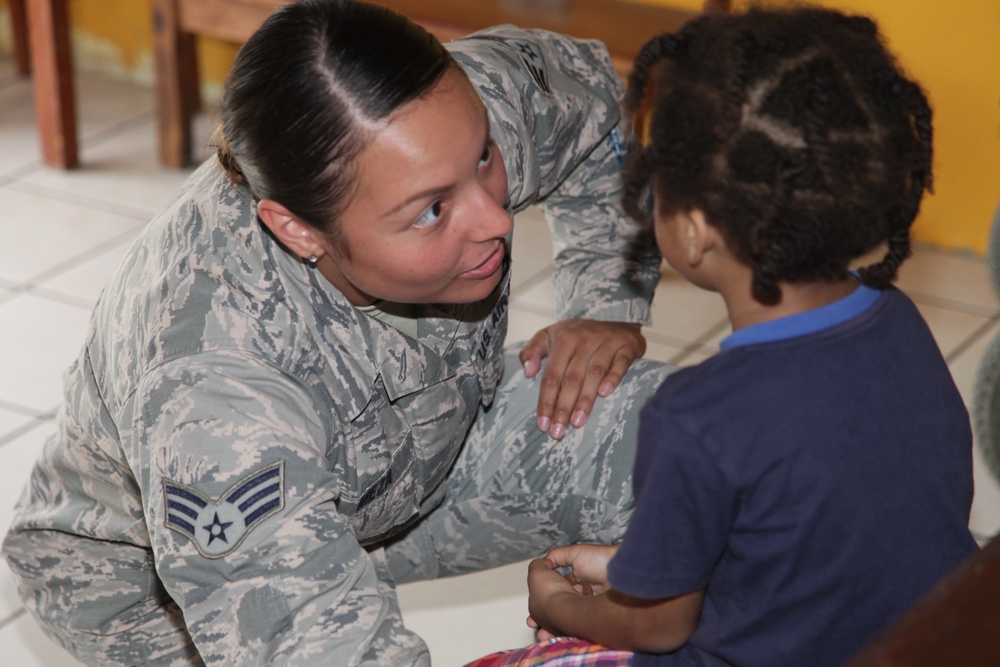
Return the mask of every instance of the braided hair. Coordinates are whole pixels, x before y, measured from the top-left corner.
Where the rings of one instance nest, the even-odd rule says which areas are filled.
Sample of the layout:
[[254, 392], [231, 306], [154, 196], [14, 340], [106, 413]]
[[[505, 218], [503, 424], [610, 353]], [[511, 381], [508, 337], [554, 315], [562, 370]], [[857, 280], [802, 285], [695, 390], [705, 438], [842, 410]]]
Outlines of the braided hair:
[[625, 175], [624, 206], [635, 217], [644, 219], [643, 196], [652, 186], [660, 216], [700, 209], [720, 232], [738, 259], [753, 270], [752, 295], [760, 303], [773, 305], [782, 299], [778, 282], [798, 283], [840, 280], [846, 276], [853, 261], [883, 246], [887, 250], [880, 261], [860, 269], [861, 282], [876, 288], [887, 288], [910, 253], [910, 229], [932, 178], [932, 113], [921, 87], [905, 75], [884, 45], [873, 20], [819, 8], [801, 7], [790, 9], [753, 8], [742, 14], [701, 16], [674, 34], [664, 34], [648, 42], [637, 57], [629, 79], [625, 105], [631, 115], [650, 104], [645, 146], [634, 151]]

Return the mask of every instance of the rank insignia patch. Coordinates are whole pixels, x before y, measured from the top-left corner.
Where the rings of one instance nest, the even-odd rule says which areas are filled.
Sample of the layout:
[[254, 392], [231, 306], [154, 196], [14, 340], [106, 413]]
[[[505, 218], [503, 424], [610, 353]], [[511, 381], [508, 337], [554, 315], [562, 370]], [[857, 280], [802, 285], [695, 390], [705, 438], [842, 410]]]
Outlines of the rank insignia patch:
[[283, 461], [262, 467], [240, 480], [215, 500], [188, 486], [169, 480], [163, 480], [166, 526], [186, 536], [193, 542], [200, 554], [208, 558], [223, 557], [236, 549], [254, 527], [283, 508], [284, 503]]
[[551, 94], [551, 89], [549, 85], [545, 69], [544, 61], [541, 52], [537, 46], [531, 42], [519, 40], [509, 40], [509, 43], [516, 48], [521, 59], [532, 78], [541, 90], [547, 93]]

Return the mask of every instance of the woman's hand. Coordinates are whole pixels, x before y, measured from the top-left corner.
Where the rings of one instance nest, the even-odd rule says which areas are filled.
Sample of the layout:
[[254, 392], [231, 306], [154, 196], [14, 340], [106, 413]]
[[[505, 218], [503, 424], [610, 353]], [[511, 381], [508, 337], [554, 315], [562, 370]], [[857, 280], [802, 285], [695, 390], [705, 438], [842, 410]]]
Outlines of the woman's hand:
[[564, 437], [568, 423], [578, 429], [586, 423], [597, 396], [606, 397], [614, 391], [634, 359], [642, 356], [646, 348], [646, 342], [639, 324], [576, 319], [558, 322], [540, 331], [532, 337], [520, 352], [519, 357], [528, 378], [535, 377], [541, 368], [543, 358], [549, 358], [542, 374], [536, 418], [539, 428], [557, 438]]

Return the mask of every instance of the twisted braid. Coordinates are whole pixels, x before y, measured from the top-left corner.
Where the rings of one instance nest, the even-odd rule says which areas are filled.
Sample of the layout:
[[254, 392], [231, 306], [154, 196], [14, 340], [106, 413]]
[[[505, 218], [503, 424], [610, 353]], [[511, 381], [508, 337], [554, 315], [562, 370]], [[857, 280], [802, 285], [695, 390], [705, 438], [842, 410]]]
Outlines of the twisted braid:
[[[636, 58], [629, 76], [627, 90], [623, 105], [627, 116], [632, 117], [638, 116], [648, 89], [653, 71], [656, 65], [678, 53], [683, 41], [682, 35], [664, 34], [645, 44]], [[649, 215], [642, 203], [653, 171], [652, 149], [637, 147], [633, 152], [625, 169], [623, 188], [623, 206], [628, 215], [649, 225]]]
[[657, 63], [672, 56], [678, 51], [682, 38], [679, 34], [663, 34], [651, 40], [644, 45], [636, 57], [628, 78], [626, 95], [624, 99], [624, 106], [627, 113], [632, 114], [638, 110], [646, 93], [647, 87], [652, 70]]
[[751, 292], [755, 299], [761, 303], [771, 305], [780, 301], [781, 291], [777, 284], [781, 276], [788, 249], [782, 242], [781, 233], [780, 216], [793, 195], [792, 182], [797, 171], [794, 165], [788, 163], [781, 168], [773, 184], [772, 195], [762, 215], [750, 223], [750, 243], [746, 253], [751, 260], [752, 274]]
[[904, 193], [898, 206], [889, 213], [887, 251], [882, 260], [859, 271], [863, 282], [874, 287], [885, 287], [895, 280], [900, 266], [911, 254], [910, 227], [919, 210], [924, 192], [932, 189], [933, 134], [932, 113], [926, 97], [920, 87], [899, 75], [895, 70], [883, 72], [882, 78], [886, 79], [890, 90], [904, 110], [910, 122], [910, 128], [902, 130], [903, 138], [910, 145], [912, 150], [900, 153], [903, 157], [902, 168], [907, 174], [902, 186]]
[[646, 224], [650, 223], [648, 212], [644, 208], [641, 203], [653, 171], [653, 162], [649, 151], [639, 147], [630, 157], [626, 169], [626, 176], [624, 180], [622, 200], [624, 209], [627, 214], [637, 220]]
[[829, 92], [840, 80], [837, 66], [831, 59], [823, 57], [810, 61], [802, 67], [801, 75], [807, 80], [808, 91], [805, 96], [808, 108], [802, 127], [809, 156], [815, 166], [824, 188], [837, 195], [846, 194], [838, 191], [841, 187], [835, 171], [836, 166], [829, 139], [828, 130], [822, 118], [822, 110], [831, 107], [835, 102]]
[[728, 120], [721, 132], [732, 134], [736, 132], [742, 117], [743, 107], [746, 100], [748, 61], [754, 45], [754, 36], [748, 32], [743, 32], [737, 36], [731, 53], [727, 59], [728, 65], [725, 80], [722, 86], [722, 92], [724, 99], [725, 116]]

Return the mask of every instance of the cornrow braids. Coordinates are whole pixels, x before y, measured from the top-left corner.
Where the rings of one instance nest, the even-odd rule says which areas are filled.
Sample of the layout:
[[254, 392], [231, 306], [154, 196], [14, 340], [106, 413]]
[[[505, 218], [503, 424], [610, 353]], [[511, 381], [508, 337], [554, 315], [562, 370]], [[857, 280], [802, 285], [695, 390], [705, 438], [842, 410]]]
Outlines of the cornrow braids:
[[660, 215], [701, 209], [710, 223], [720, 230], [736, 257], [753, 270], [752, 295], [763, 304], [781, 301], [780, 284], [840, 280], [854, 261], [880, 247], [887, 249], [880, 261], [859, 271], [862, 282], [883, 289], [895, 279], [899, 266], [910, 255], [910, 229], [932, 181], [932, 112], [920, 85], [907, 78], [884, 45], [874, 21], [812, 6], [789, 9], [754, 8], [739, 14], [704, 16], [687, 24], [677, 36], [658, 36], [642, 49], [629, 81], [626, 108], [634, 112], [645, 99], [653, 101], [647, 145], [632, 160], [626, 173], [624, 196], [627, 210], [640, 212], [641, 194], [652, 184]]

